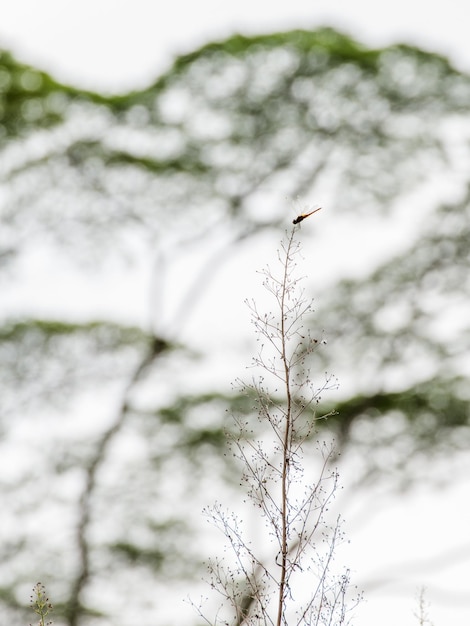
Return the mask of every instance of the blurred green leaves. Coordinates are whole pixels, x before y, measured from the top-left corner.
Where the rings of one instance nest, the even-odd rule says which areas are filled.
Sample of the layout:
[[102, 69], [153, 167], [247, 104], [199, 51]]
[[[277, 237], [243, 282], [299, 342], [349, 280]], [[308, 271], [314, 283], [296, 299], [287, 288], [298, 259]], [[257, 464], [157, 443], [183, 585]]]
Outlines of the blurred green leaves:
[[[409, 458], [459, 449], [468, 441], [470, 406], [467, 390], [469, 335], [469, 127], [470, 78], [437, 55], [401, 44], [373, 51], [331, 28], [247, 37], [239, 35], [208, 45], [175, 60], [173, 66], [146, 89], [112, 97], [73, 89], [1, 52], [0, 59], [0, 279], [5, 296], [21, 286], [25, 271], [46, 253], [58, 264], [94, 277], [112, 275], [123, 291], [122, 304], [134, 297], [125, 293], [124, 268], [147, 269], [152, 298], [142, 304], [148, 324], [125, 324], [120, 309], [107, 318], [95, 313], [92, 300], [79, 322], [69, 319], [59, 304], [71, 294], [56, 293], [56, 315], [41, 315], [32, 307], [2, 315], [0, 333], [2, 458], [32, 458], [35, 466], [20, 468], [3, 490], [10, 515], [29, 517], [32, 510], [67, 514], [64, 535], [58, 539], [42, 527], [15, 529], [20, 548], [12, 553], [13, 538], [2, 545], [5, 593], [26, 578], [31, 543], [55, 554], [48, 573], [65, 582], [64, 598], [70, 600], [69, 625], [91, 610], [82, 597], [87, 585], [102, 585], [119, 560], [122, 575], [112, 593], [124, 599], [131, 577], [139, 589], [148, 578], [147, 566], [160, 573], [178, 540], [173, 535], [165, 553], [166, 531], [179, 519], [192, 520], [199, 496], [230, 482], [233, 467], [223, 456], [227, 411], [250, 417], [255, 402], [204, 381], [196, 390], [190, 385], [202, 372], [217, 369], [207, 354], [189, 354], [193, 337], [183, 334], [179, 316], [168, 335], [159, 315], [185, 280], [189, 297], [183, 298], [183, 317], [191, 318], [197, 299], [205, 296], [211, 272], [221, 266], [220, 257], [249, 239], [256, 248], [258, 234], [273, 232], [278, 240], [289, 221], [279, 198], [327, 196], [336, 225], [316, 276], [329, 274], [329, 260], [342, 259], [343, 275], [332, 277], [324, 293], [317, 297], [312, 333], [325, 333], [329, 347], [315, 355], [312, 371], [343, 369], [348, 383], [337, 404], [338, 415], [318, 424], [336, 433], [343, 447], [363, 451], [364, 477], [406, 471]], [[359, 276], [349, 273], [349, 265], [375, 238], [389, 253], [372, 262]], [[397, 219], [403, 219], [403, 235], [390, 247], [388, 239]], [[197, 334], [208, 335], [219, 320], [216, 309]], [[196, 541], [190, 550], [178, 549], [177, 556], [192, 562], [200, 546]], [[395, 449], [394, 463], [381, 461], [381, 450]], [[195, 260], [207, 253], [206, 271], [197, 270]], [[303, 229], [306, 248], [320, 242]], [[116, 624], [119, 614], [119, 601], [109, 609]], [[166, 280], [168, 268], [179, 266], [174, 278]], [[374, 235], [358, 237], [374, 224]], [[79, 422], [79, 433], [63, 428]], [[14, 463], [4, 462], [4, 476]], [[88, 395], [84, 408], [77, 398]], [[348, 233], [342, 242], [334, 233]], [[227, 337], [238, 329], [228, 325]]]

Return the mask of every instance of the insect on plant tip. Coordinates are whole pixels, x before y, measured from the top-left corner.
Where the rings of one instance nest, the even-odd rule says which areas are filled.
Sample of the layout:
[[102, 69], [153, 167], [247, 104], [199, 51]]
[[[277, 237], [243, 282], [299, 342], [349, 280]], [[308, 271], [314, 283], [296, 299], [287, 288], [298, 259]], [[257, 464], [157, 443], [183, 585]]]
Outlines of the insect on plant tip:
[[303, 213], [299, 215], [294, 219], [292, 223], [294, 224], [298, 224], [306, 218], [315, 213], [319, 211], [322, 207], [319, 207], [308, 213]]

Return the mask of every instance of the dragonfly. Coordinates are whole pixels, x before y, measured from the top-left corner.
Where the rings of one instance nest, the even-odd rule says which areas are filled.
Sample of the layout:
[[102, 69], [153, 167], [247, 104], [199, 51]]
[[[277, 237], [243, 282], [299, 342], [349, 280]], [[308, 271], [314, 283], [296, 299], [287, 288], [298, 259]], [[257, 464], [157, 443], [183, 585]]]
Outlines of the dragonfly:
[[306, 218], [320, 210], [323, 207], [319, 207], [310, 212], [306, 213], [302, 213], [296, 217], [293, 221], [293, 224], [298, 224]]

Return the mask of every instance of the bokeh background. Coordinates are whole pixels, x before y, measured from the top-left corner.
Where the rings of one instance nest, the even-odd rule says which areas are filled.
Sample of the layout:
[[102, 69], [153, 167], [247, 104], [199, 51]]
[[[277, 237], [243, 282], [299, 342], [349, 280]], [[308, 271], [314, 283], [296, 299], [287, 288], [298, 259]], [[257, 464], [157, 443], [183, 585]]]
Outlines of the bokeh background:
[[1, 622], [14, 626], [31, 622], [28, 602], [32, 586], [41, 579], [56, 605], [54, 622], [70, 626], [199, 623], [187, 595], [210, 594], [201, 581], [207, 556], [216, 546], [200, 511], [215, 498], [237, 499], [238, 478], [225, 456], [225, 432], [232, 412], [250, 412], [230, 386], [244, 372], [256, 348], [245, 297], [269, 308], [257, 270], [275, 264], [279, 242], [303, 206], [324, 206], [299, 232], [304, 254], [300, 269], [317, 313], [307, 323], [326, 343], [310, 365], [320, 381], [331, 371], [341, 384], [322, 399], [324, 412], [336, 408], [339, 414], [322, 424], [324, 438], [334, 436], [341, 454], [337, 462], [344, 487], [335, 505], [345, 518], [349, 543], [338, 556], [366, 597], [356, 612], [355, 624], [418, 624], [418, 594], [423, 587], [432, 624], [468, 625], [470, 616], [469, 469], [469, 165], [470, 49], [464, 3], [396, 2], [388, 7], [370, 3], [291, 2], [279, 8], [263, 1], [224, 6], [209, 2], [163, 4], [147, 1], [60, 3], [28, 1], [2, 6], [0, 74], [0, 356]]

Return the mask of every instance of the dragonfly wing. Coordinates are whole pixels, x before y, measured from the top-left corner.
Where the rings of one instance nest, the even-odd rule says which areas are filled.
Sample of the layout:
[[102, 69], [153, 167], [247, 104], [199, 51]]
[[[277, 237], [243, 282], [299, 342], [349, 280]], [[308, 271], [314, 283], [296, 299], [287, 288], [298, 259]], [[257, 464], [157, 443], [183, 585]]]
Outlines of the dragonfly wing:
[[304, 220], [306, 218], [315, 213], [321, 209], [321, 207], [319, 207], [310, 212], [301, 214], [296, 217], [293, 221], [293, 224], [297, 224]]

